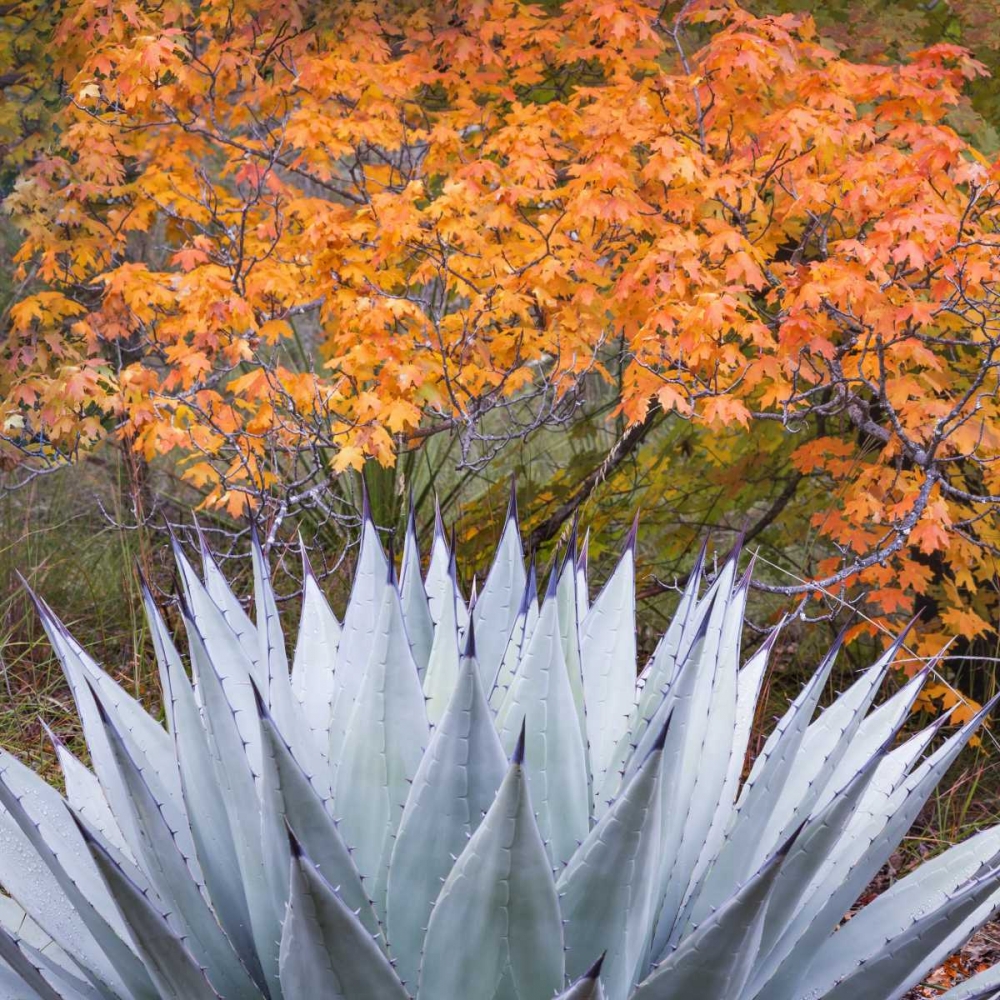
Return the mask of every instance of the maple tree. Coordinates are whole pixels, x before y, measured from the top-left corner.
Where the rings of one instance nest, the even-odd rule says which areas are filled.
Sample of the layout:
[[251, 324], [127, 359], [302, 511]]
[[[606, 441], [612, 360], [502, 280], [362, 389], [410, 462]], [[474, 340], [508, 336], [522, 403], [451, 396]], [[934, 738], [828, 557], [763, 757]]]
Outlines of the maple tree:
[[818, 34], [850, 59], [860, 62], [901, 62], [911, 52], [939, 42], [956, 44], [966, 48], [989, 72], [970, 81], [965, 90], [965, 96], [948, 115], [948, 123], [982, 149], [995, 153], [1000, 147], [1000, 137], [996, 129], [1000, 104], [1000, 34], [997, 27], [1000, 8], [995, 0], [949, 0], [945, 2], [926, 2], [922, 0], [828, 0], [820, 5], [803, 0], [750, 0], [747, 6], [756, 13], [810, 13], [815, 17]]
[[555, 538], [577, 508], [638, 463], [654, 507], [675, 484], [682, 462], [663, 452], [664, 434], [680, 434], [697, 455], [686, 476], [727, 476], [734, 496], [761, 470], [774, 487], [772, 501], [748, 500], [753, 535], [778, 522], [819, 540], [796, 581], [772, 583], [781, 595], [828, 592], [894, 619], [921, 601], [936, 613], [919, 649], [933, 653], [954, 633], [985, 635], [995, 622], [1000, 490], [997, 166], [949, 124], [984, 67], [957, 45], [935, 44], [894, 63], [851, 61], [822, 41], [808, 16], [753, 14], [731, 3], [582, 0], [533, 5], [502, 0], [328, 4], [283, 0], [129, 3], [65, 0], [44, 8], [52, 26], [42, 78], [64, 81], [50, 122], [25, 149], [4, 208], [22, 236], [0, 370], [0, 418], [6, 459], [32, 475], [113, 437], [144, 462], [171, 455], [212, 507], [324, 510], [330, 477], [373, 460], [384, 465], [436, 435], [453, 435], [463, 463], [477, 468], [514, 440], [581, 419], [591, 398], [610, 399], [605, 452], [595, 467], [541, 496], [531, 535], [537, 545]]

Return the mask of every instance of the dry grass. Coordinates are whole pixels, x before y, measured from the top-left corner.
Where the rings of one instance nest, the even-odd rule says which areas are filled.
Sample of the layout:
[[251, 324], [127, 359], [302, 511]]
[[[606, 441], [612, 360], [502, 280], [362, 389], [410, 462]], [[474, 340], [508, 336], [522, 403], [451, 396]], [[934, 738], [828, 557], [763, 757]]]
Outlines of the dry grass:
[[56, 759], [42, 725], [43, 721], [76, 749], [83, 750], [74, 706], [21, 577], [53, 607], [83, 644], [135, 695], [148, 698], [153, 666], [147, 646], [134, 565], [141, 541], [137, 533], [115, 528], [101, 515], [98, 501], [111, 502], [99, 477], [85, 468], [64, 471], [0, 499], [0, 744], [52, 778]]

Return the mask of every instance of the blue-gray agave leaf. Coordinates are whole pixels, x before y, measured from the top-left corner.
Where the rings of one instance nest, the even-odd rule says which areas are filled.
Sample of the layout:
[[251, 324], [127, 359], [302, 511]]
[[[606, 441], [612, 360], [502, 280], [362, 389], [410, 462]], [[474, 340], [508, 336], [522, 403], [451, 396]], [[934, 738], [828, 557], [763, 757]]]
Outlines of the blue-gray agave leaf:
[[434, 626], [420, 568], [420, 552], [415, 520], [415, 513], [411, 495], [400, 575], [400, 593], [411, 651], [421, 679], [426, 671], [433, 640]]
[[377, 914], [385, 920], [385, 896], [391, 850], [412, 780], [415, 776], [430, 736], [418, 672], [410, 651], [398, 592], [394, 581], [384, 586], [382, 605], [369, 658], [341, 749], [333, 798], [335, 813], [362, 877], [369, 878]]
[[302, 607], [291, 672], [292, 689], [317, 746], [326, 755], [334, 690], [334, 668], [342, 630], [341, 625], [324, 596], [303, 545], [302, 550], [303, 576]]
[[505, 752], [511, 753], [527, 718], [531, 716], [527, 739], [526, 772], [539, 827], [554, 867], [559, 868], [568, 861], [589, 831], [590, 805], [588, 791], [586, 748], [565, 659], [559, 626], [554, 573], [538, 620], [497, 714], [496, 724]]
[[282, 990], [286, 1000], [409, 1000], [409, 995], [402, 985], [385, 955], [338, 893], [324, 878], [309, 858], [304, 855], [293, 837], [291, 850], [290, 897], [282, 934], [280, 956], [280, 971]]
[[487, 814], [454, 865], [435, 904], [428, 927], [419, 976], [419, 1000], [453, 997], [468, 1000], [515, 1000], [552, 997], [564, 983], [563, 929], [557, 894], [549, 862], [532, 810], [524, 767], [524, 741], [522, 733], [506, 775]]
[[510, 632], [520, 606], [526, 578], [523, 554], [517, 518], [516, 494], [512, 482], [510, 500], [501, 538], [493, 561], [482, 589], [470, 614], [477, 632], [478, 661], [486, 684], [491, 685], [498, 672]]
[[633, 709], [636, 678], [635, 611], [635, 525], [625, 544], [625, 550], [616, 568], [589, 610], [580, 627], [580, 636], [587, 736], [590, 751], [592, 781], [595, 791], [603, 787], [605, 776], [613, 762], [616, 745], [625, 732]]
[[[433, 734], [410, 789], [390, 862], [387, 905], [389, 938], [401, 980], [415, 987], [426, 929], [436, 900], [453, 865], [493, 803], [507, 764], [486, 700], [472, 640], [468, 642], [451, 699]], [[475, 634], [470, 626], [469, 641]]]

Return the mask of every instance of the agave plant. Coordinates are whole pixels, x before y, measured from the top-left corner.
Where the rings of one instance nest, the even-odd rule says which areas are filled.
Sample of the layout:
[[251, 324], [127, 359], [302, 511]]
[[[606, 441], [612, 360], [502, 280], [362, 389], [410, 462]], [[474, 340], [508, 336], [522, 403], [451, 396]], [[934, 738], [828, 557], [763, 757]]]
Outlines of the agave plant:
[[[290, 665], [263, 550], [254, 541], [255, 613], [251, 621], [203, 544], [201, 575], [177, 546], [188, 667], [147, 590], [146, 609], [161, 676], [165, 725], [155, 720], [86, 653], [40, 599], [38, 608], [72, 690], [89, 749], [89, 768], [58, 742], [65, 797], [7, 753], [0, 760], [0, 996], [20, 1000], [544, 1000], [840, 1000], [897, 998], [990, 916], [1000, 899], [1000, 827], [981, 832], [921, 866], [844, 923], [842, 919], [897, 845], [984, 713], [943, 739], [940, 723], [903, 741], [897, 738], [927, 671], [873, 708], [896, 645], [819, 712], [837, 652], [833, 649], [780, 719], [746, 773], [748, 742], [776, 632], [741, 665], [740, 642], [750, 573], [737, 577], [738, 551], [706, 583], [700, 559], [671, 625], [637, 679], [634, 614], [634, 530], [613, 573], [591, 605], [585, 561], [572, 540], [538, 600], [533, 568], [525, 568], [513, 503], [492, 567], [472, 608], [462, 600], [451, 550], [439, 520], [425, 579], [411, 517], [399, 578], [368, 517], [344, 621], [336, 619], [306, 561], [300, 626]], [[954, 995], [969, 1000], [998, 989], [996, 976]]]

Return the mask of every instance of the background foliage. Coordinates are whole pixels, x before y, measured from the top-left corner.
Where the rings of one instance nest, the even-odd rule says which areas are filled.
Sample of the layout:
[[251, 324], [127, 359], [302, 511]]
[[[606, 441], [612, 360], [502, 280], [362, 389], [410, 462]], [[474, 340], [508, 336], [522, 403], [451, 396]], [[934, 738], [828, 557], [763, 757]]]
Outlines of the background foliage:
[[[924, 616], [914, 654], [948, 650], [942, 674], [979, 698], [991, 690], [997, 614], [997, 347], [997, 5], [989, 0], [947, 3], [652, 3], [641, 0], [318, 4], [298, 1], [103, 4], [87, 0], [11, 0], [0, 7], [0, 125], [6, 266], [0, 280], [4, 342], [0, 365], [1, 458], [9, 488], [58, 489], [35, 477], [75, 462], [119, 471], [97, 490], [112, 521], [144, 531], [197, 498], [209, 532], [239, 532], [248, 507], [264, 518], [274, 542], [293, 524], [327, 545], [353, 536], [364, 466], [380, 525], [398, 529], [410, 487], [429, 526], [435, 491], [463, 534], [491, 536], [502, 518], [506, 473], [516, 471], [532, 544], [545, 559], [579, 512], [609, 540], [642, 507], [651, 617], [684, 576], [708, 527], [722, 549], [742, 529], [760, 549], [761, 620], [808, 598], [807, 615], [838, 620], [857, 608], [857, 633], [898, 626], [916, 610]], [[943, 683], [931, 694], [965, 712]]]

